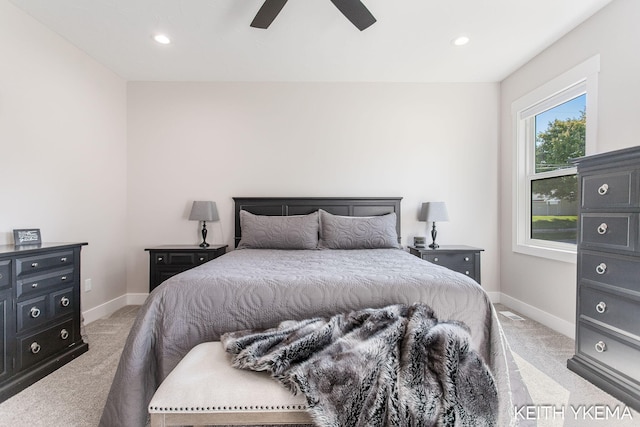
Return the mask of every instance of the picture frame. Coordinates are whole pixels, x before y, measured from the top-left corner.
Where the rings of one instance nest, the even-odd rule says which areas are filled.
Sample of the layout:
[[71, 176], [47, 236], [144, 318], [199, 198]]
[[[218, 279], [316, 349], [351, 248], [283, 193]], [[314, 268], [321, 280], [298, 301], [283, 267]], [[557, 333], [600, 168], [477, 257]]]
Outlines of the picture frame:
[[32, 245], [40, 245], [42, 242], [40, 229], [37, 228], [33, 229], [13, 229], [14, 243], [15, 246]]

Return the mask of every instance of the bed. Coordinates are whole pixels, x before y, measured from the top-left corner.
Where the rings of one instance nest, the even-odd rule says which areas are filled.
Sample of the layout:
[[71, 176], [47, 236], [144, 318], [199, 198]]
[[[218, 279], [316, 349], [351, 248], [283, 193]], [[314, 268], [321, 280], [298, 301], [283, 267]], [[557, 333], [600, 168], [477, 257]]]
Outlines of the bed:
[[[225, 333], [248, 329], [271, 328], [286, 320], [299, 320], [320, 316], [326, 317], [354, 310], [420, 302], [430, 306], [438, 318], [463, 322], [469, 328], [473, 347], [488, 365], [495, 379], [499, 395], [499, 425], [515, 425], [518, 421], [514, 416], [515, 409], [530, 402], [526, 389], [521, 380], [491, 302], [481, 286], [466, 276], [427, 262], [404, 251], [400, 246], [400, 198], [235, 198], [235, 244], [237, 248], [221, 257], [168, 279], [151, 293], [139, 311], [124, 348], [101, 419], [101, 426], [144, 426], [147, 419], [147, 405], [158, 386], [191, 348], [203, 342], [216, 341]], [[314, 237], [313, 221], [318, 224]]]

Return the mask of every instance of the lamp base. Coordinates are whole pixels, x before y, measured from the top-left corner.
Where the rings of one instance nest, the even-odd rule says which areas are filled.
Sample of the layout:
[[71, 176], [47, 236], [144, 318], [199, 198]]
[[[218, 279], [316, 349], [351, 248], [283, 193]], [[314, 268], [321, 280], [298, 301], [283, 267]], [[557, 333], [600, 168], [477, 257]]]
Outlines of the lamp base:
[[435, 243], [430, 244], [429, 247], [430, 248], [435, 249], [439, 247], [439, 245], [434, 242]]
[[199, 246], [204, 248], [205, 247], [209, 247], [210, 245], [210, 244], [206, 242], [207, 232], [206, 225], [206, 221], [203, 221], [203, 227], [201, 232], [203, 241], [201, 242]]
[[210, 244], [206, 242], [202, 242], [199, 246], [204, 248], [205, 247], [209, 247], [210, 245]]

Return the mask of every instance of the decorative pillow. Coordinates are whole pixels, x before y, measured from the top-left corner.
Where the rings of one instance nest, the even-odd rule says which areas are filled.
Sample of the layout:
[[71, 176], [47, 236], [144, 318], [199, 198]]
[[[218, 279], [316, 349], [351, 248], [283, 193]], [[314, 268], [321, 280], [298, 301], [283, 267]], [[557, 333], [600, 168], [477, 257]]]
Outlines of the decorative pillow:
[[243, 210], [240, 211], [241, 240], [237, 248], [244, 249], [317, 249], [319, 227], [318, 212], [314, 212], [308, 215], [288, 216], [277, 216], [255, 215]]
[[321, 248], [336, 249], [363, 249], [386, 248], [399, 248], [396, 226], [396, 213], [391, 213], [380, 216], [368, 217], [339, 216], [331, 214], [323, 210], [319, 210], [320, 214], [320, 239], [318, 245]]

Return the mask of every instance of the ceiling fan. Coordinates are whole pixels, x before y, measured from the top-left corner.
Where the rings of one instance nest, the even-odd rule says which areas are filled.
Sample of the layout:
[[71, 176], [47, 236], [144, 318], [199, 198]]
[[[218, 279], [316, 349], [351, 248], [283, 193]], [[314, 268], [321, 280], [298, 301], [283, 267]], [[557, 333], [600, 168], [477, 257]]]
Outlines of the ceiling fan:
[[[376, 22], [375, 18], [360, 0], [330, 0], [342, 13], [346, 18], [350, 21], [361, 31], [367, 28], [371, 25]], [[265, 1], [250, 25], [252, 27], [264, 29], [268, 28], [287, 2], [287, 0], [265, 0]]]

